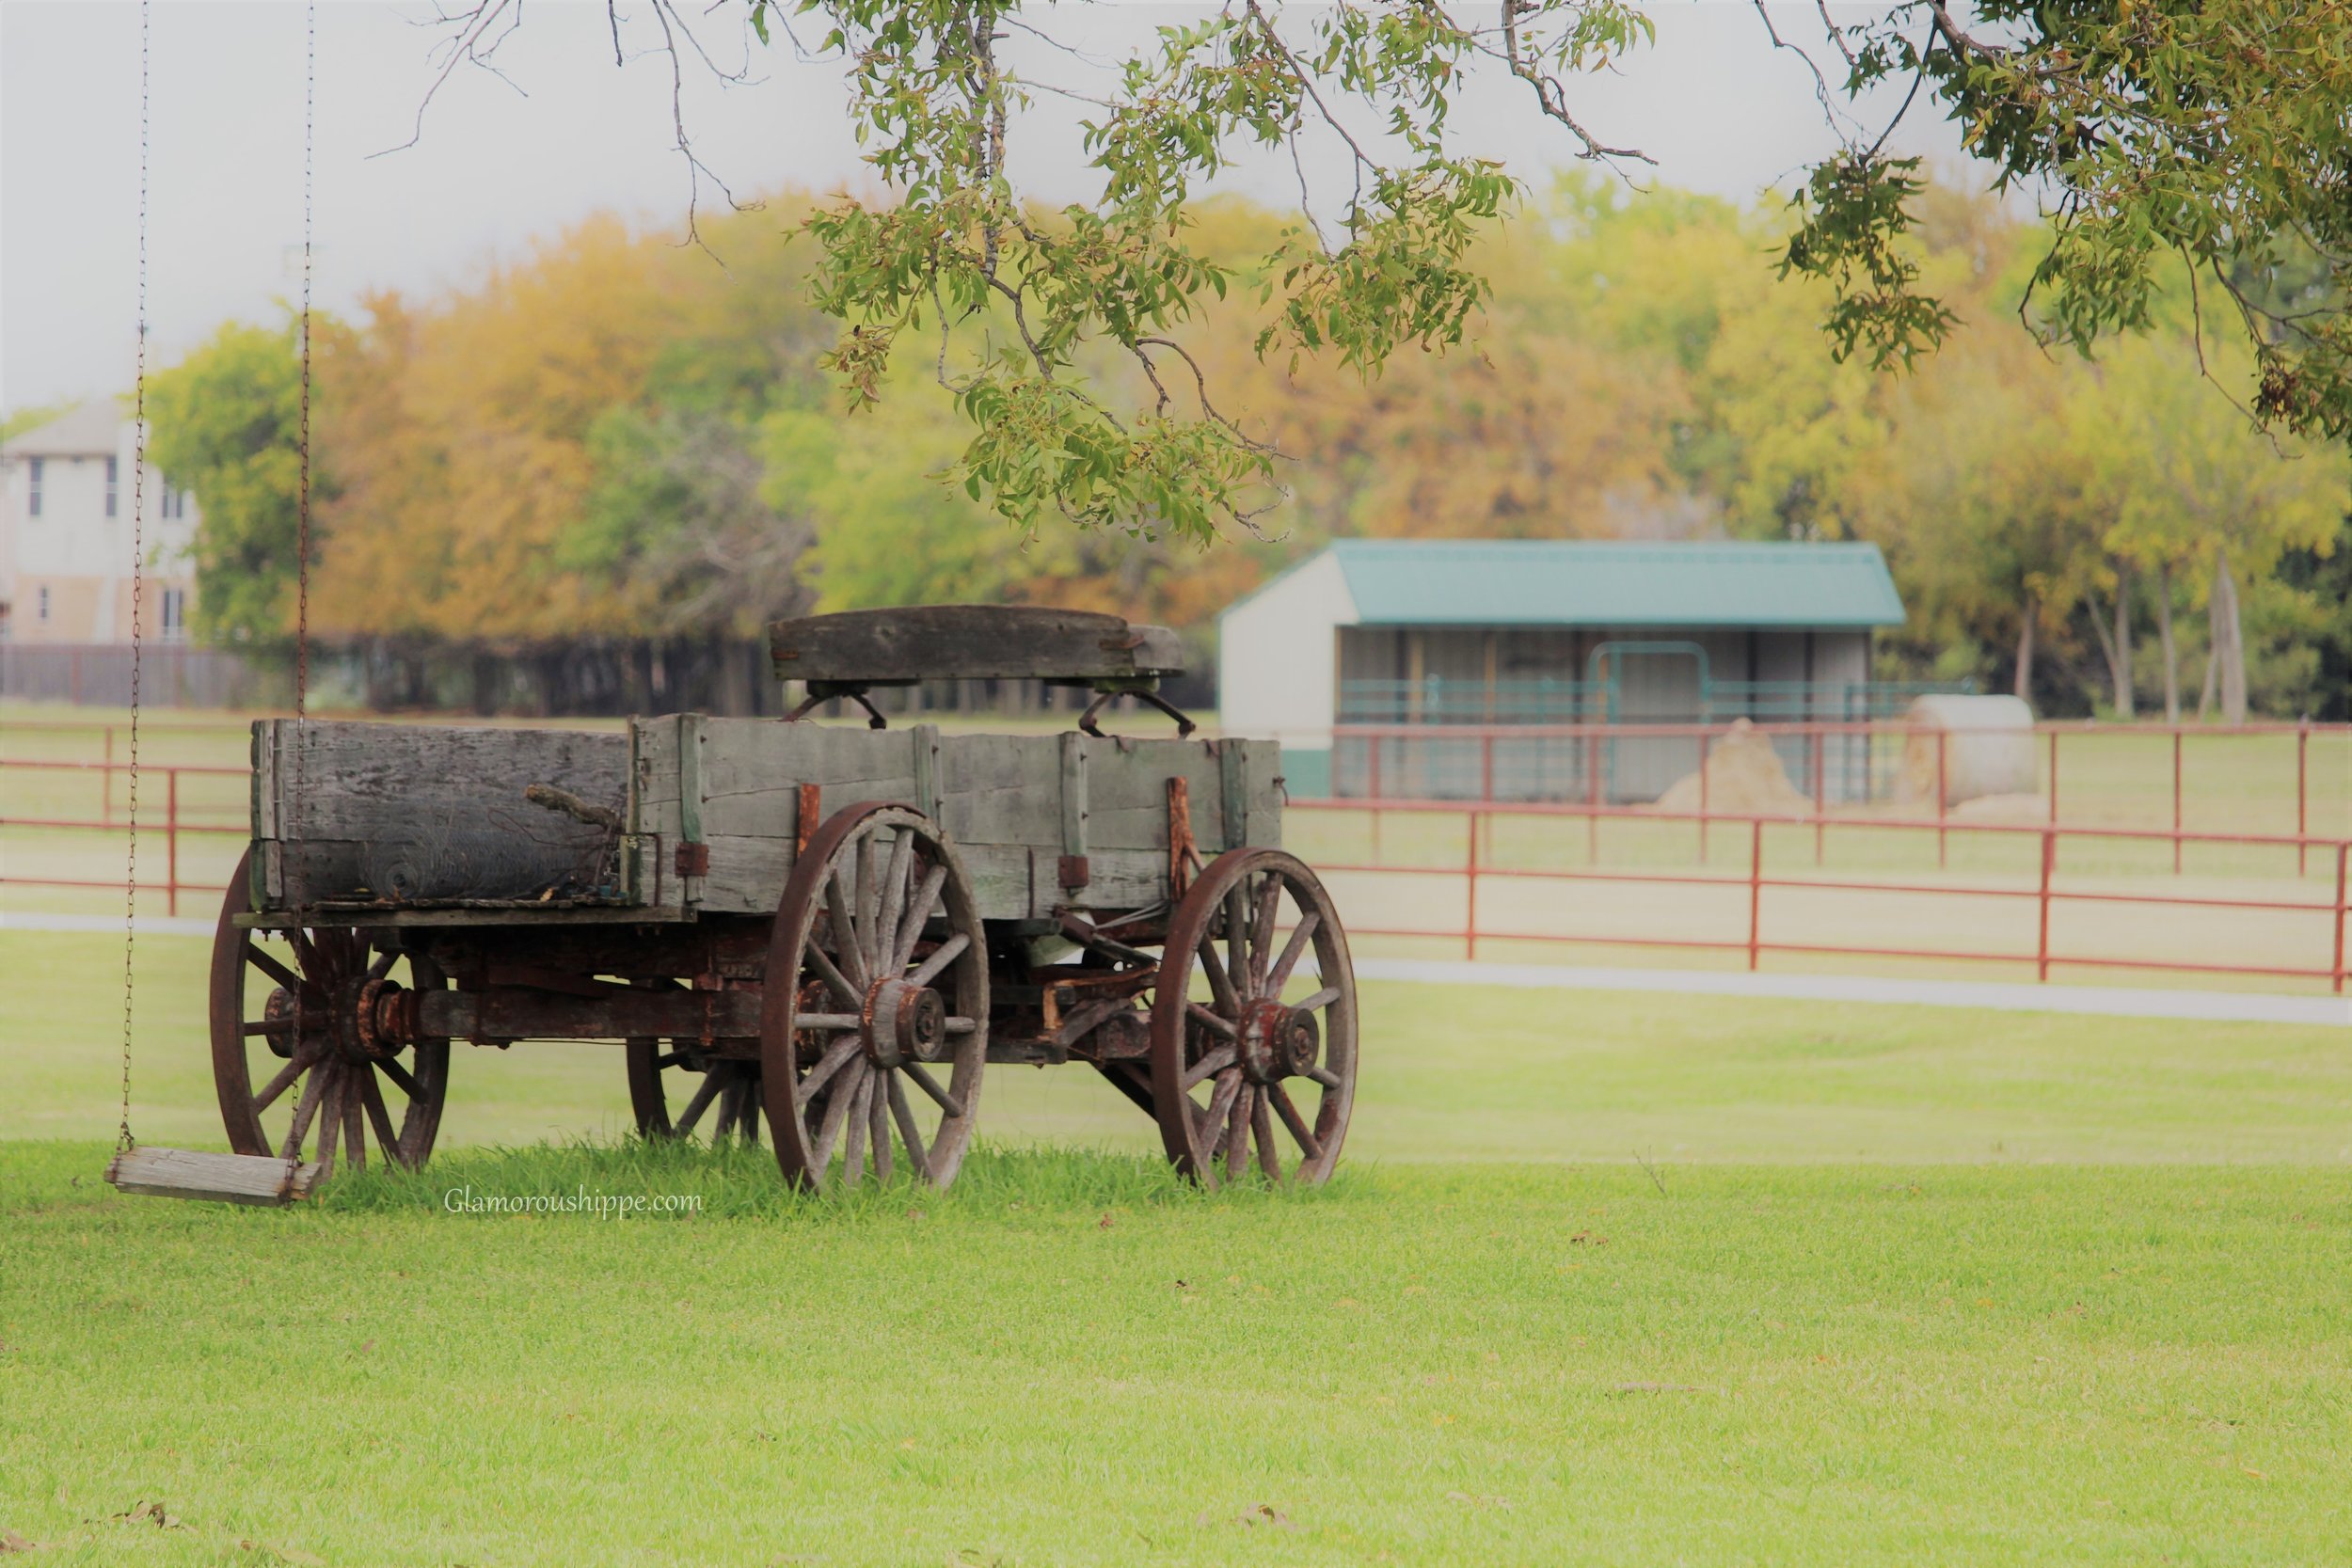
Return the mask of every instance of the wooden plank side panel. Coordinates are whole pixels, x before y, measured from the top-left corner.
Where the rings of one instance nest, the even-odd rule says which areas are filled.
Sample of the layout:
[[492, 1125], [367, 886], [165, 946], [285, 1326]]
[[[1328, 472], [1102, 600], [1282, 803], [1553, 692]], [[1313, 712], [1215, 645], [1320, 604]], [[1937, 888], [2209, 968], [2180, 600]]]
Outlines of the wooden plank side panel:
[[417, 904], [513, 901], [540, 897], [619, 896], [608, 832], [524, 800], [525, 787], [543, 783], [617, 811], [628, 794], [628, 737], [611, 734], [343, 722], [277, 722], [274, 783], [281, 843], [279, 900], [294, 905], [376, 902]]
[[797, 787], [805, 783], [821, 787], [824, 816], [864, 801], [913, 802], [918, 793], [913, 733], [764, 721], [704, 719], [701, 755], [702, 830], [709, 839], [731, 835], [791, 839], [797, 831]]
[[942, 827], [960, 845], [1059, 846], [1062, 838], [1062, 741], [1058, 736], [962, 735], [941, 737], [937, 767]]
[[1183, 776], [1187, 782], [1194, 832], [1203, 846], [1222, 844], [1222, 818], [1216, 742], [1201, 740], [1116, 740], [1107, 738], [1089, 741], [1096, 760], [1089, 780], [1089, 842], [1104, 849], [1155, 849], [1165, 853], [1168, 837], [1167, 779]]

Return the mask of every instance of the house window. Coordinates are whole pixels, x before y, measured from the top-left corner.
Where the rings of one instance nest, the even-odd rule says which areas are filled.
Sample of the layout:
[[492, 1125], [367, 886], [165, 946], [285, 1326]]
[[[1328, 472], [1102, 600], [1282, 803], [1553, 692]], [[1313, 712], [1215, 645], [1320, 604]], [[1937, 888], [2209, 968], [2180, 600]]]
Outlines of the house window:
[[162, 591], [161, 619], [162, 634], [166, 641], [180, 641], [185, 636], [185, 589], [167, 588]]
[[161, 515], [166, 520], [175, 520], [183, 515], [183, 493], [175, 487], [167, 485], [162, 489], [161, 501]]
[[105, 470], [103, 514], [108, 519], [117, 516], [119, 502], [119, 462], [117, 458], [110, 456], [105, 459]]
[[45, 625], [51, 617], [50, 590], [48, 586], [42, 585], [38, 589], [37, 603], [37, 620]]
[[[28, 515], [35, 517], [42, 515], [43, 504], [44, 459], [37, 456], [28, 459], [29, 483]], [[47, 618], [44, 610], [43, 618]]]

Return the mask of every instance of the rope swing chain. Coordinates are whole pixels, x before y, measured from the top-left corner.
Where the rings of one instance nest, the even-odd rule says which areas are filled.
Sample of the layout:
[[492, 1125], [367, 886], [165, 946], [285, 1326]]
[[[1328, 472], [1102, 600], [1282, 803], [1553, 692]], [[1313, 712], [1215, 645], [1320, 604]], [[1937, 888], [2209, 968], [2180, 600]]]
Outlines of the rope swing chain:
[[[141, 0], [139, 10], [139, 143], [136, 225], [136, 290], [131, 586], [132, 659], [130, 699], [120, 1099], [117, 1153], [129, 1153], [135, 1146], [131, 1122], [137, 892], [138, 805], [144, 616], [146, 418], [149, 337], [149, 244], [151, 177], [151, 0]], [[298, 724], [307, 718], [308, 656], [308, 572], [310, 547], [313, 231], [313, 192], [315, 116], [316, 0], [306, 2], [303, 194], [302, 287], [299, 324], [298, 472], [296, 533], [297, 592], [294, 709]], [[295, 801], [300, 800], [303, 748], [296, 744]], [[302, 1004], [301, 988], [296, 988], [297, 1029]]]
[[151, 18], [151, 0], [141, 0], [139, 10], [139, 162], [136, 232], [136, 360], [135, 383], [133, 532], [131, 624], [133, 651], [129, 728], [128, 808], [120, 1116], [116, 1151], [126, 1154], [135, 1146], [130, 1124], [134, 1010], [141, 680], [143, 643], [144, 495], [147, 435], [145, 405], [148, 338], [148, 270]]

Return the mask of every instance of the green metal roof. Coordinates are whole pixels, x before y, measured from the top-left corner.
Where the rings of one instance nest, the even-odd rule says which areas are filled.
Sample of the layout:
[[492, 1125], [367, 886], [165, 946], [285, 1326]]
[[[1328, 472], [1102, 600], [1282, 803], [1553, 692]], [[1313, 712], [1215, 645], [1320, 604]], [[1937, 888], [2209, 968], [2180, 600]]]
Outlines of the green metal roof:
[[1661, 544], [1575, 541], [1497, 541], [1344, 540], [1327, 546], [1341, 564], [1362, 625], [1866, 627], [1901, 625], [1905, 611], [1880, 550], [1875, 544], [1706, 542]]

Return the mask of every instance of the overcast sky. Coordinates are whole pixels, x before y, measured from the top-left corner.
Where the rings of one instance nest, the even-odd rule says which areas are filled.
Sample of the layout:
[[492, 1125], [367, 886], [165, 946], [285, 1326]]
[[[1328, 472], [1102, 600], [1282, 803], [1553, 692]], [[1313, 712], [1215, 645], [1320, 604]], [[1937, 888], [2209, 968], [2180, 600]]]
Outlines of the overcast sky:
[[[476, 277], [484, 265], [601, 208], [671, 232], [683, 228], [687, 171], [670, 145], [667, 61], [644, 52], [651, 12], [622, 0], [627, 66], [618, 68], [602, 4], [535, 0], [498, 57], [505, 77], [459, 69], [425, 113], [421, 141], [404, 150], [435, 72], [429, 6], [328, 0], [318, 7], [315, 222], [317, 302], [342, 310], [370, 287], [421, 292]], [[0, 0], [0, 409], [121, 390], [130, 383], [135, 342], [139, 9], [130, 0]], [[297, 0], [156, 0], [151, 12], [150, 313], [157, 358], [167, 361], [230, 317], [260, 317], [298, 291], [306, 13]], [[1833, 146], [1804, 62], [1773, 48], [1751, 4], [1681, 0], [1653, 7], [1659, 40], [1618, 75], [1578, 82], [1576, 109], [1595, 135], [1656, 157], [1659, 181], [1744, 199]], [[724, 87], [699, 71], [687, 81], [686, 118], [706, 160], [739, 192], [864, 184], [836, 63], [801, 60], [780, 38], [774, 50], [749, 44], [753, 81]], [[1564, 136], [1504, 78], [1475, 96], [1463, 129], [1466, 149], [1505, 158], [1525, 178], [1571, 161]], [[1208, 14], [1198, 6], [1063, 7], [1047, 13], [1053, 25], [1104, 60], [1132, 50], [1156, 25]], [[1015, 147], [1031, 193], [1059, 202], [1090, 194], [1068, 111], [1045, 112]], [[1295, 201], [1297, 178], [1287, 161], [1244, 168], [1230, 183], [1271, 201]], [[1896, 143], [1949, 164], [1957, 144], [1930, 109]], [[722, 66], [745, 62], [739, 5], [711, 19], [706, 38]], [[1820, 44], [1819, 15], [1811, 3], [1772, 8], [1783, 35]], [[1030, 45], [1035, 74], [1079, 82], [1086, 65]], [[1891, 92], [1859, 111], [1873, 132], [1895, 104]], [[1311, 153], [1311, 179], [1335, 172], [1328, 148]], [[1869, 8], [1835, 7], [1849, 21]]]

